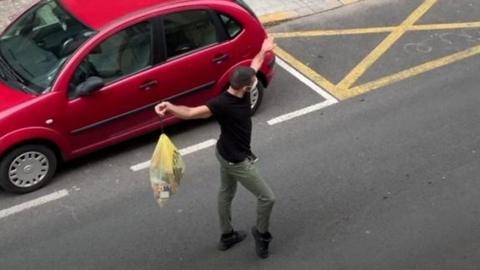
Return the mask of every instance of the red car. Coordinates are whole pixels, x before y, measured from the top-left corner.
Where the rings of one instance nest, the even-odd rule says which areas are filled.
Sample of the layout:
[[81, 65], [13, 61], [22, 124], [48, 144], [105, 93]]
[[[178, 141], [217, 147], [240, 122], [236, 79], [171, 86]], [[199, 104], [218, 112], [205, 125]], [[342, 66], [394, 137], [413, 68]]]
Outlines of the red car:
[[[211, 98], [218, 95], [228, 87], [228, 78], [234, 68], [240, 65], [248, 65], [259, 50], [266, 35], [265, 29], [245, 3], [239, 0], [143, 0], [129, 1], [107, 0], [43, 0], [33, 6], [11, 24], [0, 37], [0, 186], [7, 191], [19, 193], [31, 192], [45, 185], [53, 176], [58, 164], [127, 139], [158, 129], [161, 123], [153, 107], [162, 100], [171, 100], [177, 103], [193, 106], [204, 104]], [[275, 57], [271, 52], [258, 75], [261, 84], [251, 93], [252, 113], [261, 103], [263, 90], [271, 80]], [[170, 118], [164, 124], [173, 124], [179, 120]]]

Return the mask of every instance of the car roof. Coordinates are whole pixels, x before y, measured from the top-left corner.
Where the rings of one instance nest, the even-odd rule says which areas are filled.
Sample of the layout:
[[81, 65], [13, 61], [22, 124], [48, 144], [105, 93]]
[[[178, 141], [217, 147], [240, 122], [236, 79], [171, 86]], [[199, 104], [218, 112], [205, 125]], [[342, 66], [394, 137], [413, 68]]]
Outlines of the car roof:
[[[58, 0], [61, 5], [65, 8], [73, 15], [87, 25], [97, 30], [99, 30], [108, 24], [122, 17], [134, 12], [154, 6], [195, 1], [193, 0], [118, 0]], [[223, 1], [233, 1], [231, 0], [220, 0]]]

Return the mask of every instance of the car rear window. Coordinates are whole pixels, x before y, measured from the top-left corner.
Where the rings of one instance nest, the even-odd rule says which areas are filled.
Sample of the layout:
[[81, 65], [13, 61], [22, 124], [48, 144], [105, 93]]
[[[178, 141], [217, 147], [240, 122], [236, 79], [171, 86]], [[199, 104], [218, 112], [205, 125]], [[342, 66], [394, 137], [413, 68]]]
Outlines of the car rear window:
[[256, 18], [257, 17], [253, 10], [250, 7], [245, 1], [241, 0], [235, 0], [235, 2], [247, 10], [250, 14]]
[[240, 34], [243, 29], [242, 25], [235, 20], [231, 17], [227, 15], [223, 14], [219, 14], [221, 20], [225, 29], [228, 34], [229, 38], [233, 38]]

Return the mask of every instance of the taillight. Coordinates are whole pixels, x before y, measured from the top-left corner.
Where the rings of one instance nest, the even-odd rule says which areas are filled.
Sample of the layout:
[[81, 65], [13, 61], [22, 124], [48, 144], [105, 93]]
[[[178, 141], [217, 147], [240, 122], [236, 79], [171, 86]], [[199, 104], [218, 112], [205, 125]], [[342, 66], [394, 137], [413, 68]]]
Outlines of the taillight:
[[273, 68], [276, 62], [276, 55], [272, 52], [270, 52], [269, 55], [270, 59], [268, 63], [267, 64], [269, 68]]

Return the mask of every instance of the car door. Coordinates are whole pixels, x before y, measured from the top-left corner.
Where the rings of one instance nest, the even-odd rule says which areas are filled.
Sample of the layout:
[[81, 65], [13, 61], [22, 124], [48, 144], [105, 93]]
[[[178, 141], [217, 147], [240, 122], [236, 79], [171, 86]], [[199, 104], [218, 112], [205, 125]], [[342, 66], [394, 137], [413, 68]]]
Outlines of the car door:
[[[64, 122], [68, 129], [72, 148], [77, 152], [81, 152], [89, 148], [94, 148], [127, 135], [144, 126], [150, 118], [143, 107], [151, 101], [148, 91], [158, 86], [151, 68], [154, 63], [153, 25], [151, 21], [147, 21], [136, 24], [118, 32], [105, 39], [88, 54], [77, 68], [69, 83], [68, 103], [66, 109]], [[88, 96], [78, 96], [76, 89], [90, 77], [99, 77], [104, 81], [105, 86]]]
[[[152, 95], [152, 101], [169, 100], [178, 104], [193, 106], [203, 104], [209, 99], [218, 94], [217, 82], [220, 78], [236, 61], [232, 53], [234, 49], [231, 43], [224, 42], [228, 39], [224, 30], [219, 28], [220, 20], [215, 13], [207, 9], [191, 9], [168, 13], [161, 16], [159, 36], [161, 41], [164, 62], [154, 69], [161, 87], [152, 92], [158, 91], [157, 95]], [[158, 121], [158, 117], [154, 117], [152, 121]]]

